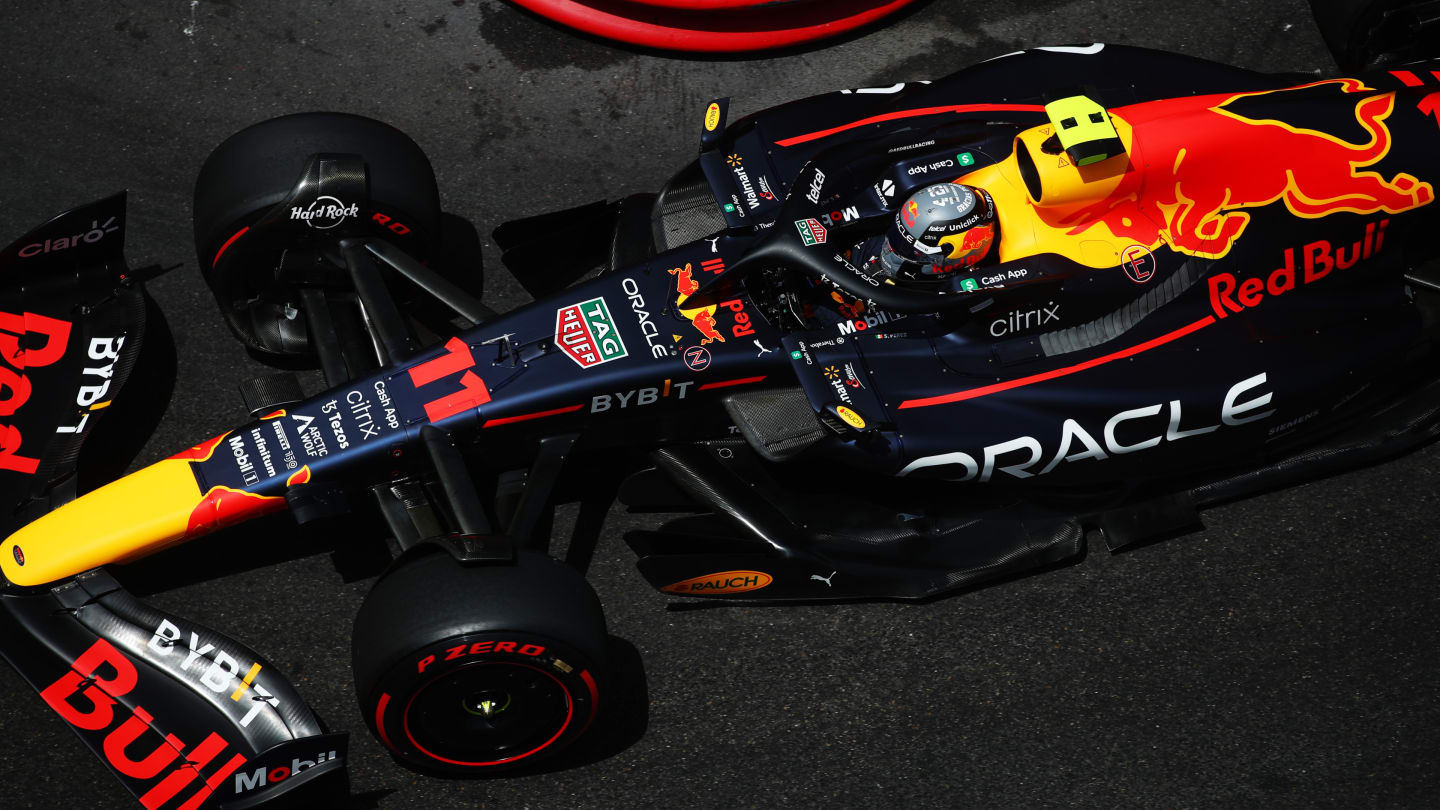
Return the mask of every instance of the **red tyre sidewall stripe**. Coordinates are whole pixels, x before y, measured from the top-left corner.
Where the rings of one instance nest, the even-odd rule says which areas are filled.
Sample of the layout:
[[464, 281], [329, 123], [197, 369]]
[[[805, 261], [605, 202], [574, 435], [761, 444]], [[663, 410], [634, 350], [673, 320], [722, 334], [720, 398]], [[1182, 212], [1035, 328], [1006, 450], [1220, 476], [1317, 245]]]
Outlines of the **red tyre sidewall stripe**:
[[216, 254], [212, 263], [212, 268], [217, 265], [224, 252], [236, 241], [250, 229], [248, 225], [237, 232], [224, 242]]
[[585, 684], [591, 696], [591, 710], [583, 728], [582, 733], [588, 729], [598, 712], [598, 688], [591, 674], [588, 669], [581, 672], [581, 677]]
[[384, 715], [392, 696], [387, 693], [382, 693], [376, 707], [375, 716], [375, 722], [377, 731], [383, 743], [392, 750], [398, 750], [389, 737], [385, 724]]

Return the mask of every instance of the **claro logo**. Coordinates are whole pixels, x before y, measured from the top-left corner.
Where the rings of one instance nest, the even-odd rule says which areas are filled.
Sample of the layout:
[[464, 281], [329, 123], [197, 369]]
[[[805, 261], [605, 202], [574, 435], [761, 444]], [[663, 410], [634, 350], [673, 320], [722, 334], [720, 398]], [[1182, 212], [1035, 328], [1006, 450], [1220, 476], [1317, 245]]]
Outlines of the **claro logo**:
[[[160, 740], [151, 728], [155, 718], [139, 704], [116, 725], [118, 698], [130, 693], [138, 683], [137, 667], [107, 640], [98, 639], [72, 662], [70, 670], [40, 692], [42, 699], [67, 722], [83, 732], [105, 733], [100, 749], [108, 765], [119, 774], [142, 783], [153, 782], [140, 797], [140, 803], [151, 810], [201, 807], [215, 790], [248, 761], [244, 755], [235, 753], [181, 801], [180, 796], [231, 744], [214, 731], [193, 747], [171, 733]], [[150, 750], [137, 752], [142, 735]]]
[[51, 238], [24, 246], [18, 252], [19, 258], [27, 258], [64, 250], [84, 244], [94, 244], [104, 239], [107, 234], [120, 230], [115, 217], [111, 216], [103, 224], [96, 220], [92, 220], [91, 229], [66, 237]]
[[664, 586], [661, 591], [679, 594], [720, 594], [744, 592], [762, 589], [773, 582], [773, 577], [767, 573], [755, 571], [739, 570], [721, 572], [689, 579]]
[[[30, 369], [52, 365], [65, 355], [72, 327], [72, 323], [28, 312], [22, 315], [0, 312], [0, 356], [4, 362], [0, 364], [0, 419], [14, 416], [28, 400], [32, 392], [31, 383], [25, 372]], [[22, 439], [19, 427], [0, 423], [0, 468], [33, 476], [38, 466], [38, 459], [20, 455]]]

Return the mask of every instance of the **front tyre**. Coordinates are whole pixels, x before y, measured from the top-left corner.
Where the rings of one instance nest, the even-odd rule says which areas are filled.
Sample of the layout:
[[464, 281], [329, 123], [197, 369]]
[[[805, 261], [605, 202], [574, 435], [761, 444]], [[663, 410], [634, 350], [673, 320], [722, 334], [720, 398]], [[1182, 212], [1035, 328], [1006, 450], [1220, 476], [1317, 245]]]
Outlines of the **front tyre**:
[[233, 333], [252, 349], [273, 356], [307, 356], [313, 351], [302, 319], [297, 319], [299, 299], [293, 284], [279, 272], [287, 262], [304, 267], [295, 252], [307, 247], [310, 238], [327, 230], [300, 228], [306, 239], [296, 240], [293, 233], [266, 231], [253, 227], [294, 192], [311, 155], [329, 153], [359, 156], [365, 167], [363, 196], [335, 202], [356, 204], [366, 211], [358, 228], [374, 238], [384, 239], [419, 260], [429, 260], [439, 248], [441, 214], [434, 172], [422, 149], [402, 131], [380, 121], [346, 113], [308, 112], [269, 119], [240, 130], [215, 148], [202, 166], [195, 185], [193, 209], [194, 235], [200, 269]]
[[583, 735], [598, 713], [606, 631], [598, 599], [580, 573], [542, 554], [521, 550], [514, 565], [465, 566], [441, 551], [406, 560], [386, 574], [368, 595], [356, 619], [353, 646], [354, 671], [361, 708], [373, 733], [404, 763], [420, 769], [461, 774], [480, 774], [529, 766], [559, 753]]

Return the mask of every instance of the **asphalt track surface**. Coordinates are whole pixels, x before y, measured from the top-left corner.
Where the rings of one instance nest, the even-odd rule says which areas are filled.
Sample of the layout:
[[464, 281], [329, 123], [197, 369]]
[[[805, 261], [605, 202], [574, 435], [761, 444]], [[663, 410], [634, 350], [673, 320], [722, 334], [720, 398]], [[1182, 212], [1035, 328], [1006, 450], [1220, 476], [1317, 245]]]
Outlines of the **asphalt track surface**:
[[[1096, 537], [1081, 563], [931, 603], [686, 609], [644, 586], [620, 534], [647, 521], [613, 512], [591, 574], [612, 628], [644, 664], [602, 736], [564, 769], [503, 779], [447, 781], [399, 768], [364, 731], [349, 673], [350, 622], [371, 580], [341, 573], [327, 548], [357, 543], [352, 537], [306, 538], [276, 521], [263, 534], [229, 531], [122, 573], [156, 605], [250, 642], [285, 671], [322, 716], [352, 733], [350, 770], [355, 808], [784, 806], [807, 807], [1423, 807], [1440, 799], [1440, 548], [1436, 527], [1440, 450], [1433, 446], [1387, 464], [1208, 511], [1205, 531], [1112, 557]], [[1098, 41], [1153, 46], [1267, 71], [1334, 70], [1303, 2], [932, 2], [856, 37], [766, 59], [687, 59], [610, 47], [484, 0], [377, 2], [121, 1], [0, 5], [0, 239], [9, 240], [61, 210], [128, 187], [130, 263], [185, 264], [150, 285], [175, 335], [179, 385], [136, 463], [149, 463], [245, 420], [235, 383], [262, 370], [227, 334], [195, 269], [189, 215], [192, 180], [207, 151], [233, 131], [270, 116], [311, 109], [347, 110], [387, 120], [413, 135], [434, 161], [445, 208], [488, 230], [507, 218], [655, 188], [695, 153], [701, 111], [712, 96], [732, 95], [732, 118], [810, 93], [930, 77], [1024, 46]], [[126, 792], [8, 667], [0, 671], [0, 808], [109, 808], [129, 806]], [[505, 309], [526, 300], [486, 242], [487, 303]]]

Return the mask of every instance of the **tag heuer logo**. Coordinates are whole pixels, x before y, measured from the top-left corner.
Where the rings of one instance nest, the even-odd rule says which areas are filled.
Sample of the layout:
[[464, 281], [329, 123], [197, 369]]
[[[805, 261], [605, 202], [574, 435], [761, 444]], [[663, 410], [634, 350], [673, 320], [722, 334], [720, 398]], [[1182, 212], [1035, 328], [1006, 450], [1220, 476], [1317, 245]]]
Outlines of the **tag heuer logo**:
[[825, 243], [827, 236], [827, 230], [819, 221], [813, 218], [809, 218], [801, 220], [796, 220], [795, 224], [805, 245], [810, 246]]
[[555, 341], [562, 351], [584, 369], [627, 356], [627, 351], [611, 317], [603, 297], [597, 297], [557, 310]]

